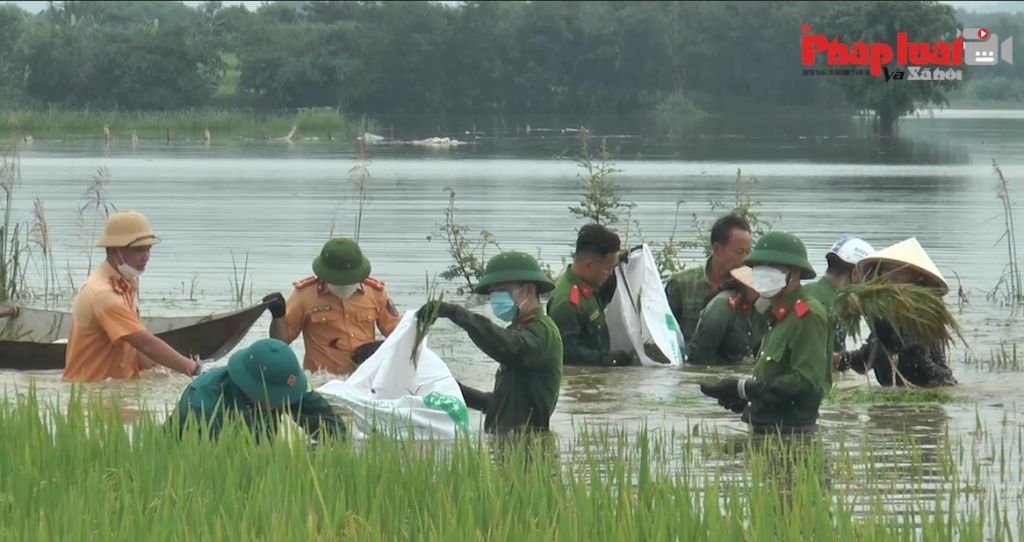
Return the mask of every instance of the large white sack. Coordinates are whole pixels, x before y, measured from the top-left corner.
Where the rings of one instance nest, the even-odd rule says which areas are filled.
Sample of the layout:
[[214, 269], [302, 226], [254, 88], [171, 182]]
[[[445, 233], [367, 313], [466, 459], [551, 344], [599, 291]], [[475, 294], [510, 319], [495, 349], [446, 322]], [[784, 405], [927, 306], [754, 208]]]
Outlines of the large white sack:
[[331, 380], [316, 390], [329, 401], [345, 407], [354, 412], [357, 429], [364, 434], [377, 430], [396, 437], [453, 439], [459, 431], [471, 436], [467, 406], [458, 384], [443, 360], [428, 348], [424, 338], [419, 350], [417, 367], [413, 366], [411, 359], [416, 333], [416, 311], [406, 311], [398, 326], [371, 357], [356, 369], [347, 380]]
[[617, 284], [615, 294], [606, 309], [606, 317], [612, 350], [636, 351], [642, 366], [666, 366], [651, 359], [645, 351], [645, 343], [650, 343], [664, 354], [673, 366], [682, 366], [684, 357], [684, 343], [680, 328], [671, 311], [654, 257], [645, 243], [641, 249], [631, 252], [627, 263], [616, 268]]

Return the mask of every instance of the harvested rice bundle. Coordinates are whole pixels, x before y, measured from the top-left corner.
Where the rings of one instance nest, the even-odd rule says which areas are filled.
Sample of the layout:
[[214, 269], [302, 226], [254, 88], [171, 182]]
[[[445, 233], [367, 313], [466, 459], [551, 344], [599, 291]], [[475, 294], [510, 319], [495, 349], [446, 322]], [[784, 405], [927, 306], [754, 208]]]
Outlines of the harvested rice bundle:
[[836, 318], [848, 327], [851, 338], [858, 339], [861, 318], [865, 319], [871, 329], [879, 321], [889, 322], [901, 337], [912, 338], [914, 342], [924, 345], [947, 346], [953, 341], [955, 335], [963, 341], [960, 326], [944, 301], [940, 291], [932, 287], [913, 284], [893, 284], [877, 278], [862, 283], [843, 286], [837, 290], [835, 305]]

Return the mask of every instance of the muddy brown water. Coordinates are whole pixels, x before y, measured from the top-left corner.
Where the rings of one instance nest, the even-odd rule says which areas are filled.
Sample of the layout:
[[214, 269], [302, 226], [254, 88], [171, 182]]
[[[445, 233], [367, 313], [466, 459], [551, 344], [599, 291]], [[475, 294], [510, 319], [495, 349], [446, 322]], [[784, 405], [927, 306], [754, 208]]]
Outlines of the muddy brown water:
[[[993, 351], [1015, 345], [1021, 325], [1010, 310], [985, 295], [998, 284], [1008, 262], [1003, 220], [991, 163], [995, 158], [1013, 182], [1024, 176], [1024, 111], [949, 111], [903, 120], [898, 143], [863, 138], [863, 127], [851, 122], [833, 125], [721, 122], [680, 138], [606, 135], [618, 172], [611, 177], [637, 205], [633, 214], [650, 240], [663, 241], [674, 228], [676, 201], [683, 200], [677, 236], [693, 238], [690, 214], [713, 218], [708, 201], [732, 199], [737, 168], [759, 181], [751, 188], [763, 214], [782, 217], [775, 225], [804, 239], [812, 261], [822, 273], [826, 248], [843, 235], [860, 235], [879, 249], [915, 235], [954, 287], [947, 301], [955, 305], [958, 282], [968, 292], [971, 303], [958, 311], [969, 344], [954, 351], [952, 363], [959, 383], [949, 404], [871, 404], [830, 401], [822, 407], [823, 435], [836, 446], [873, 451], [876, 461], [862, 466], [860, 484], [874, 481], [894, 507], [927, 497], [945, 479], [936, 473], [936, 450], [949, 448], [960, 466], [962, 483], [979, 484], [1013, 503], [1020, 499], [1021, 422], [1016, 402], [1022, 382], [1019, 366], [992, 367]], [[93, 229], [80, 221], [78, 209], [98, 167], [109, 169], [108, 198], [117, 208], [144, 211], [162, 240], [142, 281], [142, 308], [149, 315], [190, 314], [233, 309], [231, 282], [235, 265], [248, 258], [246, 302], [277, 290], [286, 294], [292, 282], [310, 274], [310, 262], [331, 231], [352, 236], [357, 209], [350, 175], [356, 150], [350, 142], [307, 140], [241, 142], [215, 138], [208, 148], [201, 142], [57, 141], [40, 138], [21, 151], [22, 182], [15, 193], [15, 220], [28, 220], [36, 196], [44, 202], [59, 275], [80, 281], [88, 275], [88, 241]], [[579, 200], [578, 167], [570, 157], [580, 144], [572, 134], [536, 130], [516, 137], [478, 138], [475, 143], [442, 149], [398, 145], [370, 147], [370, 198], [363, 211], [360, 244], [401, 310], [415, 310], [425, 299], [424, 277], [444, 270], [450, 262], [443, 240], [433, 239], [447, 204], [446, 186], [457, 190], [458, 222], [493, 234], [503, 247], [533, 252], [559, 271], [580, 223], [567, 210]], [[676, 434], [680, 445], [710, 431], [739, 432], [744, 429], [735, 416], [700, 395], [695, 382], [717, 371], [698, 368], [567, 368], [553, 424], [566, 437], [586, 428], [645, 427]], [[487, 389], [495, 368], [453, 325], [441, 321], [429, 339], [461, 381]], [[135, 403], [158, 409], [172, 405], [189, 379], [156, 371], [137, 382], [96, 385]], [[46, 396], [67, 396], [59, 372], [2, 372], [0, 383], [23, 392], [31, 382]], [[907, 477], [912, 462], [925, 464], [914, 492], [886, 490], [889, 478]], [[842, 375], [836, 386], [879, 392], [864, 376]], [[242, 344], [267, 335], [269, 315], [263, 316]], [[900, 438], [912, 436], [923, 451], [911, 458]], [[487, 310], [481, 300], [449, 293], [480, 311]], [[694, 263], [701, 255], [690, 251], [682, 259]], [[313, 375], [314, 385], [331, 379], [327, 375]]]

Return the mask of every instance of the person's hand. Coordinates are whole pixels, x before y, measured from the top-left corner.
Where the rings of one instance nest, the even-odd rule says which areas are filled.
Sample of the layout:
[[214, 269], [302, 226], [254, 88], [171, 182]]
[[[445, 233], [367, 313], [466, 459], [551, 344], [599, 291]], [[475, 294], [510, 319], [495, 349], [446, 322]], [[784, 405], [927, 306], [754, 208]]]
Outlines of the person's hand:
[[264, 297], [262, 301], [267, 307], [273, 318], [275, 319], [284, 317], [286, 313], [286, 301], [280, 292], [275, 292]]
[[738, 385], [740, 379], [732, 378], [728, 378], [719, 380], [713, 383], [704, 383], [700, 384], [700, 389], [702, 393], [710, 397], [726, 401], [733, 401], [740, 400]]
[[737, 414], [742, 414], [748, 405], [748, 401], [742, 399], [730, 400], [718, 399], [718, 404], [724, 408], [733, 412]]
[[197, 377], [204, 371], [204, 367], [202, 363], [198, 360], [192, 359], [194, 364], [190, 371], [187, 374], [193, 378]]
[[422, 321], [426, 318], [428, 314], [434, 314], [438, 317], [447, 318], [451, 316], [454, 311], [454, 305], [437, 300], [432, 300], [423, 305], [416, 313], [417, 320]]
[[628, 366], [633, 365], [633, 358], [629, 352], [621, 350], [616, 350], [609, 353], [613, 361], [613, 366]]
[[851, 369], [850, 357], [846, 350], [842, 352], [838, 352], [833, 354], [833, 367], [836, 372], [844, 372]]
[[839, 353], [833, 353], [832, 358], [832, 362], [834, 371], [841, 372], [840, 364], [841, 358]]

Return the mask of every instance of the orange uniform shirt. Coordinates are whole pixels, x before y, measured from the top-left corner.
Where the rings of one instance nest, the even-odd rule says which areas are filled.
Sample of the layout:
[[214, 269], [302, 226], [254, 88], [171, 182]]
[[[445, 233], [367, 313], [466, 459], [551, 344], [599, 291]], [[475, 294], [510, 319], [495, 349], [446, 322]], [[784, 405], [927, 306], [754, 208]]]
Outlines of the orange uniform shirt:
[[123, 277], [105, 260], [89, 277], [78, 293], [75, 300], [67, 345], [63, 381], [99, 382], [109, 379], [129, 379], [138, 378], [141, 368], [141, 353], [122, 339], [127, 336], [146, 329], [141, 320], [137, 302], [138, 283], [134, 280]]
[[323, 370], [334, 374], [347, 375], [355, 370], [352, 358], [355, 349], [364, 344], [376, 340], [375, 325], [385, 337], [390, 335], [400, 322], [401, 316], [387, 292], [383, 283], [371, 277], [364, 281], [349, 298], [342, 300], [330, 292], [325, 283], [313, 276], [294, 283], [294, 287], [287, 299], [284, 320], [287, 335], [282, 339], [290, 344], [302, 333], [305, 350], [303, 364], [305, 369], [312, 371]]

